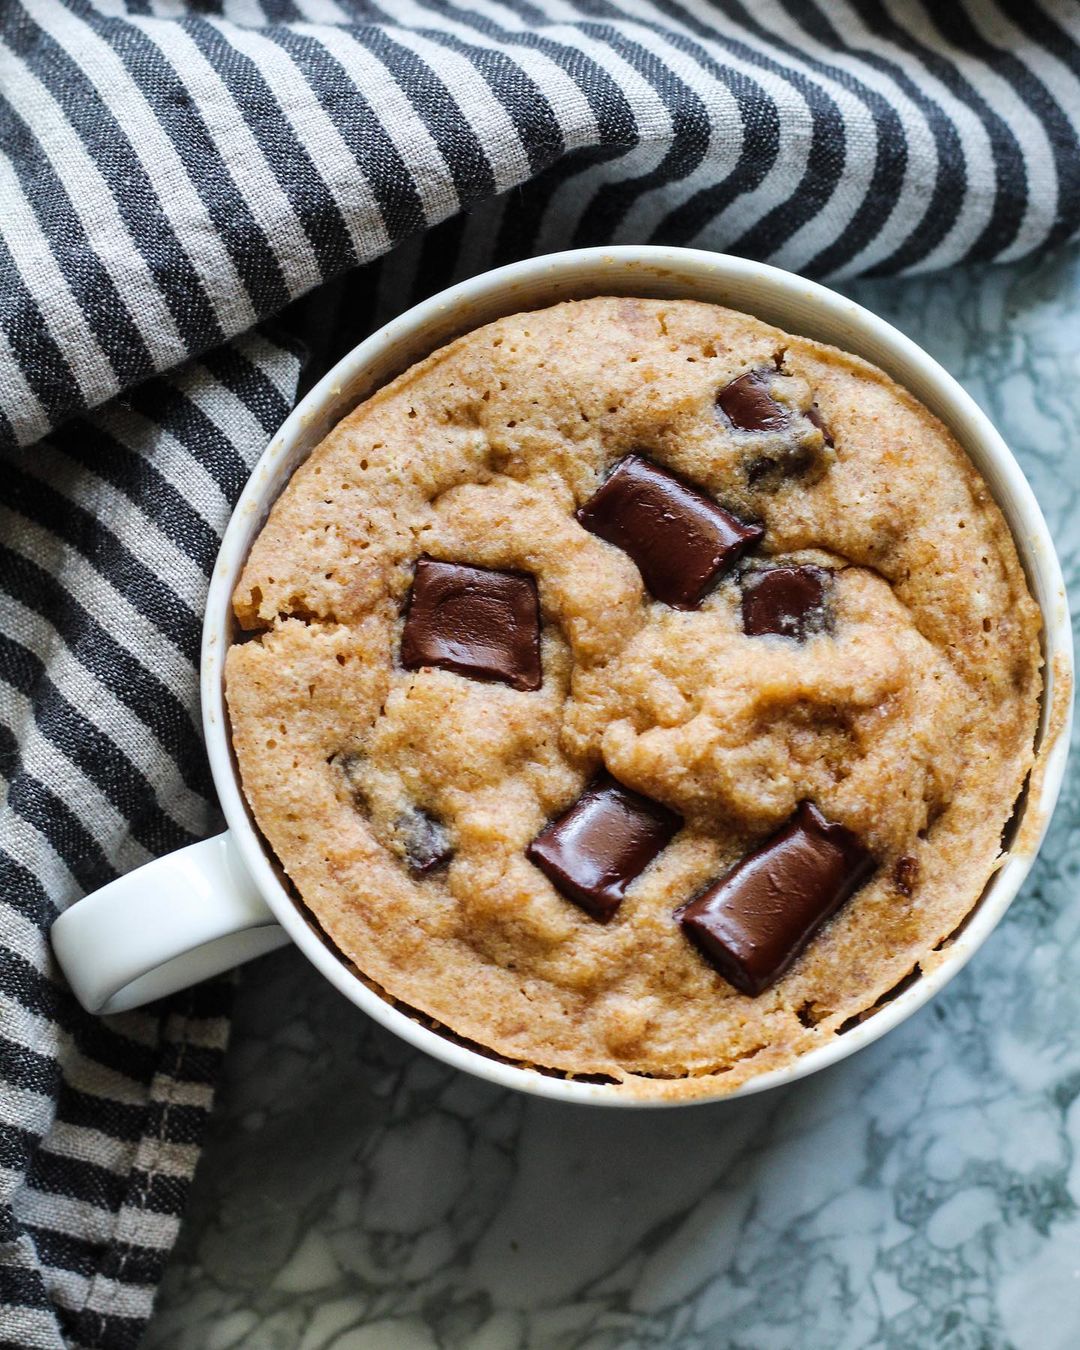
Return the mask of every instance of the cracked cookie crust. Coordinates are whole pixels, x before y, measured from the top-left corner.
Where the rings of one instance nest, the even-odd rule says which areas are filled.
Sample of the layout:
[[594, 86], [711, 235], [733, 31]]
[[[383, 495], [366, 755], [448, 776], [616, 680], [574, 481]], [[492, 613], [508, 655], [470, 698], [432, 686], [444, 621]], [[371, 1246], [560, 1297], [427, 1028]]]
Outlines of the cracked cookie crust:
[[[514, 316], [470, 333], [419, 363], [343, 419], [296, 473], [257, 538], [233, 598], [241, 635], [226, 659], [227, 699], [243, 786], [259, 827], [330, 942], [385, 994], [500, 1056], [572, 1075], [601, 1075], [642, 1096], [711, 1093], [786, 1062], [854, 1024], [940, 949], [970, 913], [1000, 857], [1001, 836], [1030, 766], [1041, 689], [1038, 616], [1001, 513], [955, 440], [912, 396], [866, 362], [714, 305], [601, 297]], [[737, 991], [684, 935], [675, 913], [789, 822], [804, 801], [861, 840], [875, 869], [778, 978], [754, 998]], [[529, 846], [578, 802], [599, 773], [671, 824], [599, 922], [529, 858]], [[603, 513], [627, 475], [687, 502], [704, 532], [682, 574], [661, 527], [646, 553]], [[465, 595], [486, 605], [484, 646], [469, 648], [458, 627]], [[738, 548], [709, 542], [731, 520]]]

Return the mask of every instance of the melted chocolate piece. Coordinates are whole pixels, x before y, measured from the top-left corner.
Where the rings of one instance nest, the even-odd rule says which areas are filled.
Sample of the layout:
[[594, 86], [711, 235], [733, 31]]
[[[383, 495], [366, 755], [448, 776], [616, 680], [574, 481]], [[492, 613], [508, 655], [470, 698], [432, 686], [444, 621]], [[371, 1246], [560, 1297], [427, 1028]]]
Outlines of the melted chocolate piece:
[[779, 487], [783, 478], [800, 476], [810, 470], [817, 462], [813, 452], [803, 444], [793, 444], [774, 455], [755, 457], [747, 466], [747, 480], [751, 487], [774, 491]]
[[813, 803], [805, 800], [782, 828], [676, 915], [684, 932], [726, 980], [745, 995], [757, 996], [783, 974], [825, 921], [870, 878], [876, 862], [853, 833], [841, 825], [829, 822]]
[[623, 786], [606, 772], [600, 772], [569, 810], [545, 828], [527, 848], [526, 857], [543, 871], [561, 893], [604, 923], [617, 911], [627, 887], [666, 846], [682, 826], [682, 818], [668, 808]]
[[822, 432], [824, 442], [827, 447], [833, 448], [835, 444], [832, 434], [821, 413], [819, 406], [815, 400], [805, 414], [811, 423]]
[[417, 873], [426, 874], [449, 860], [453, 852], [449, 832], [441, 822], [427, 812], [419, 808], [411, 808], [398, 817], [394, 827], [406, 860], [410, 868]]
[[832, 574], [828, 569], [812, 565], [790, 565], [745, 572], [741, 578], [743, 631], [750, 636], [773, 635], [783, 636], [802, 641], [810, 634], [824, 630], [827, 624], [825, 601]]
[[503, 682], [518, 690], [537, 690], [541, 685], [539, 606], [535, 578], [525, 573], [492, 570], [422, 557], [417, 561], [401, 643], [401, 661], [406, 670], [434, 666], [476, 679]]
[[638, 567], [652, 596], [680, 610], [697, 608], [711, 584], [765, 534], [762, 526], [743, 522], [679, 478], [642, 457], [632, 454], [621, 460], [594, 496], [577, 513], [577, 519], [586, 529], [627, 552]]
[[786, 430], [794, 420], [796, 410], [772, 397], [771, 391], [777, 379], [787, 378], [774, 370], [764, 367], [751, 370], [733, 380], [716, 394], [716, 403], [736, 430], [758, 433], [766, 432], [775, 433]]
[[918, 878], [919, 866], [917, 858], [911, 855], [903, 855], [897, 860], [894, 871], [894, 880], [897, 890], [906, 897], [911, 897]]

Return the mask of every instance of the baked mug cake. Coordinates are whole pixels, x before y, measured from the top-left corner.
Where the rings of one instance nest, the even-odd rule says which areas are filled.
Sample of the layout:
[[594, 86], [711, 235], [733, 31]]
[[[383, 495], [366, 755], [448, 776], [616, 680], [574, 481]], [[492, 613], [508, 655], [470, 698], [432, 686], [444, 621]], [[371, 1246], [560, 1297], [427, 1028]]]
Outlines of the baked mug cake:
[[1041, 690], [1040, 621], [1002, 514], [950, 432], [903, 389], [865, 361], [711, 304], [601, 297], [507, 317], [462, 337], [408, 370], [342, 420], [295, 473], [254, 544], [233, 596], [238, 638], [226, 657], [226, 693], [241, 783], [259, 827], [325, 938], [385, 997], [496, 1056], [574, 1077], [599, 1077], [641, 1097], [716, 1094], [823, 1044], [866, 1016], [915, 972], [929, 970], [983, 893], [1032, 759]]

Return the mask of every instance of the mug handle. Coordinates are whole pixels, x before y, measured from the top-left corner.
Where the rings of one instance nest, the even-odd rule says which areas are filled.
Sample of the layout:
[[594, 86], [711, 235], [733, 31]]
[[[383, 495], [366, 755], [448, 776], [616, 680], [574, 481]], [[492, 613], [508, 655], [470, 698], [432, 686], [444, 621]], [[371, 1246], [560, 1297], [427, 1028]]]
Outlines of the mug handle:
[[154, 860], [77, 901], [56, 919], [50, 931], [54, 954], [80, 1004], [91, 1013], [110, 1014], [134, 1008], [190, 986], [286, 944], [291, 939], [277, 921], [245, 869], [229, 831]]

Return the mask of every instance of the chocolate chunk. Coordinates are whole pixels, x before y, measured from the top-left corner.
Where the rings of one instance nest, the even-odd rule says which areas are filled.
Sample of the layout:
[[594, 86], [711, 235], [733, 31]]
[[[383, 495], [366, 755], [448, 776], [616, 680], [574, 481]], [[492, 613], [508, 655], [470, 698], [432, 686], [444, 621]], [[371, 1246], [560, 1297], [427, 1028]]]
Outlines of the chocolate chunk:
[[917, 858], [911, 855], [903, 855], [897, 860], [894, 871], [894, 880], [897, 890], [906, 897], [911, 897], [918, 878], [919, 866]]
[[778, 454], [754, 457], [747, 465], [747, 480], [750, 487], [774, 491], [779, 487], [782, 479], [806, 474], [817, 462], [817, 457], [808, 447], [800, 443], [785, 446]]
[[436, 666], [471, 678], [503, 682], [518, 690], [537, 690], [541, 685], [539, 606], [535, 578], [525, 573], [492, 570], [422, 557], [417, 561], [401, 643], [401, 662], [408, 669]]
[[686, 934], [727, 981], [744, 994], [757, 996], [782, 975], [824, 922], [869, 879], [876, 862], [851, 830], [827, 820], [813, 803], [805, 800], [780, 830], [678, 913], [677, 918]]
[[778, 379], [788, 378], [771, 369], [762, 367], [751, 370], [733, 380], [717, 393], [716, 402], [734, 428], [742, 431], [758, 433], [775, 433], [787, 430], [797, 413], [794, 408], [775, 399], [770, 392]]
[[679, 478], [642, 457], [633, 454], [623, 458], [593, 497], [577, 513], [578, 520], [586, 529], [627, 552], [636, 563], [652, 596], [678, 609], [696, 609], [711, 584], [765, 534], [762, 525], [744, 523]]
[[443, 824], [427, 812], [419, 808], [411, 808], [397, 818], [394, 825], [395, 833], [410, 869], [421, 874], [428, 873], [449, 860], [452, 854], [452, 848], [449, 832]]
[[741, 578], [743, 631], [749, 636], [774, 635], [789, 637], [802, 642], [809, 634], [823, 631], [827, 625], [826, 594], [833, 574], [827, 569], [812, 565], [790, 565], [745, 572]]
[[823, 418], [819, 407], [815, 400], [805, 414], [811, 423], [821, 431], [826, 446], [833, 448], [835, 443], [830, 430]]
[[617, 910], [628, 886], [673, 838], [683, 824], [680, 816], [666, 807], [623, 786], [604, 771], [594, 779], [570, 809], [544, 829], [528, 847], [525, 855], [547, 875], [558, 891], [605, 923]]

